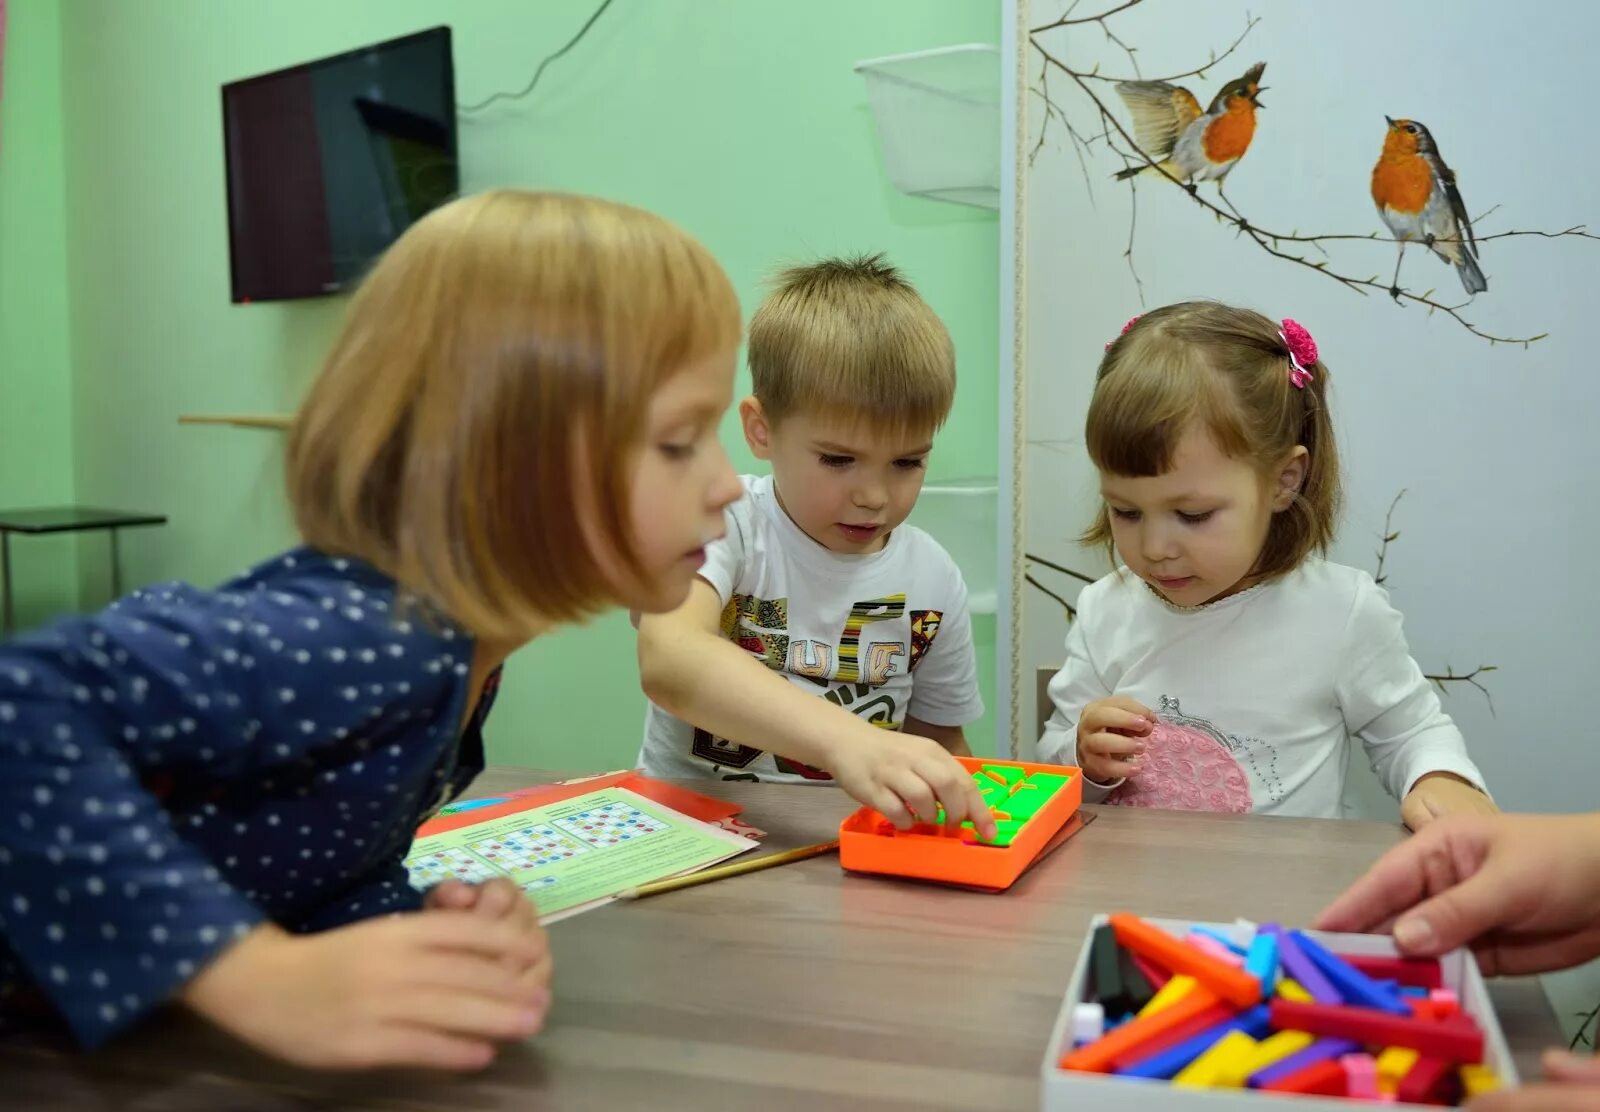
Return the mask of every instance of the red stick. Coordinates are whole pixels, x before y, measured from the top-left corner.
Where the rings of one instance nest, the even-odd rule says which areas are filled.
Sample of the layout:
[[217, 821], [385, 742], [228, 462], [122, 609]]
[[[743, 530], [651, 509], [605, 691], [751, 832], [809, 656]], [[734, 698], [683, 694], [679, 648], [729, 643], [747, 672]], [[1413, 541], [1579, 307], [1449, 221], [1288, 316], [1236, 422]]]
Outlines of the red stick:
[[1397, 1094], [1399, 1101], [1419, 1104], [1434, 1103], [1445, 1099], [1448, 1088], [1454, 1079], [1455, 1064], [1445, 1059], [1424, 1056], [1418, 1059], [1399, 1083]]
[[1260, 1091], [1266, 1091], [1337, 1096], [1348, 1096], [1346, 1075], [1342, 1065], [1336, 1060], [1324, 1060], [1288, 1076], [1260, 1087]]
[[1148, 959], [1136, 954], [1132, 954], [1132, 959], [1135, 964], [1157, 990], [1161, 989], [1170, 980], [1171, 974]]
[[1394, 957], [1337, 955], [1342, 959], [1369, 977], [1380, 980], [1393, 980], [1403, 985], [1433, 989], [1443, 987], [1442, 970], [1438, 961]]
[[1439, 1023], [1398, 1017], [1373, 1009], [1297, 1003], [1276, 998], [1270, 1005], [1271, 1024], [1277, 1030], [1298, 1030], [1324, 1037], [1342, 1038], [1378, 1046], [1402, 1046], [1418, 1050], [1424, 1056], [1444, 1058], [1454, 1063], [1481, 1063], [1483, 1059], [1483, 1034], [1476, 1026], [1465, 1023]]

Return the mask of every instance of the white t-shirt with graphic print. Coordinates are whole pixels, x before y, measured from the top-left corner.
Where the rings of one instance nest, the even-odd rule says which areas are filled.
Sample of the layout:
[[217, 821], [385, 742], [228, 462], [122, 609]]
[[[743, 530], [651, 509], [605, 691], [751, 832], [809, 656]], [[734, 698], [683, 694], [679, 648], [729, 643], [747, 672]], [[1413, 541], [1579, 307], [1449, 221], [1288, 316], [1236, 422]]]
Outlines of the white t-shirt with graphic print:
[[[866, 555], [837, 555], [808, 537], [779, 505], [771, 477], [745, 476], [745, 495], [725, 511], [727, 536], [708, 546], [701, 574], [723, 600], [723, 633], [801, 689], [833, 702], [879, 726], [899, 730], [908, 715], [937, 726], [963, 726], [980, 719], [985, 709], [979, 694], [966, 587], [955, 562], [930, 535], [905, 523], [891, 532], [882, 550]], [[649, 705], [639, 764], [654, 776], [745, 778], [787, 783], [832, 782], [826, 773], [764, 752], [759, 737], [726, 741]]]
[[1382, 783], [1398, 800], [1428, 772], [1451, 772], [1482, 788], [1483, 776], [1468, 755], [1464, 740], [1406, 647], [1400, 613], [1389, 604], [1387, 593], [1365, 572], [1312, 557], [1287, 576], [1211, 604], [1186, 610], [1169, 604], [1126, 568], [1083, 589], [1066, 645], [1066, 663], [1048, 687], [1055, 708], [1039, 744], [1040, 760], [1076, 764], [1076, 724], [1086, 704], [1113, 695], [1127, 696], [1156, 712], [1158, 720], [1138, 776], [1104, 787], [1084, 780], [1084, 801], [1165, 808], [1338, 818], [1351, 739], [1361, 740]]

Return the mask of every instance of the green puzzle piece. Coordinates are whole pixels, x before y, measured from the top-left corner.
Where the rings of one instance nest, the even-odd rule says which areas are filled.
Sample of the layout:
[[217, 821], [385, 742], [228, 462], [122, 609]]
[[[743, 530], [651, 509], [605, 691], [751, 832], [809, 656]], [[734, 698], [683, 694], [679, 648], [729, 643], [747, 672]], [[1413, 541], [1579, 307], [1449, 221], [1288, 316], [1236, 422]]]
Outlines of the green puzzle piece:
[[[1005, 777], [1006, 783], [1002, 785], [980, 771], [972, 774], [985, 803], [992, 810], [1001, 810], [1012, 817], [1008, 820], [997, 820], [997, 837], [981, 844], [1003, 847], [1011, 844], [1028, 821], [1032, 819], [1052, 796], [1070, 781], [1070, 775], [1039, 773], [1028, 775], [1025, 770], [1013, 767], [984, 765], [983, 769]], [[941, 805], [934, 822], [942, 826], [945, 813]], [[964, 829], [976, 829], [971, 821], [962, 823]], [[1021, 781], [1031, 786], [1011, 791]]]
[[974, 774], [975, 778], [986, 780], [990, 783], [995, 782], [983, 773], [991, 772], [1003, 777], [1009, 786], [1028, 777], [1024, 769], [1008, 766], [984, 765], [979, 773]]

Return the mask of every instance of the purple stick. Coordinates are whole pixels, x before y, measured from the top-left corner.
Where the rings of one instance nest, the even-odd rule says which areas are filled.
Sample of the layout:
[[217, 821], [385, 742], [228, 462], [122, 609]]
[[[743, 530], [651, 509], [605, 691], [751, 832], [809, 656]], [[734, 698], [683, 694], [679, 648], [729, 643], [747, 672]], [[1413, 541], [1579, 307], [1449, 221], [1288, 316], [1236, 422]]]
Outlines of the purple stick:
[[1269, 930], [1277, 936], [1279, 944], [1279, 959], [1281, 968], [1312, 996], [1317, 1003], [1339, 1005], [1346, 1003], [1343, 998], [1319, 969], [1304, 953], [1289, 934], [1274, 924], [1262, 929]]
[[1248, 1087], [1255, 1088], [1272, 1083], [1317, 1063], [1362, 1051], [1361, 1045], [1352, 1041], [1337, 1039], [1322, 1039], [1256, 1073], [1248, 1079]]
[[1328, 982], [1352, 1005], [1370, 1007], [1396, 1015], [1409, 1017], [1411, 1011], [1401, 1000], [1397, 992], [1387, 989], [1323, 947], [1315, 940], [1296, 930], [1292, 936], [1304, 955], [1325, 975]]

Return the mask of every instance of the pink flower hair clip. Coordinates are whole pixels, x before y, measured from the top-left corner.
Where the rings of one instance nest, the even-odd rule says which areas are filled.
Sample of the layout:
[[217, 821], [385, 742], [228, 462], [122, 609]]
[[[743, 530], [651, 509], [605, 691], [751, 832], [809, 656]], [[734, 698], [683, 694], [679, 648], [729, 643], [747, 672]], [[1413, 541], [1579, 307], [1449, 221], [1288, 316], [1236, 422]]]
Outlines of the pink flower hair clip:
[[[1128, 320], [1121, 330], [1119, 337], [1126, 334], [1137, 322], [1140, 318], [1140, 315], [1135, 315]], [[1108, 351], [1115, 341], [1105, 343], [1105, 350]]]
[[1317, 345], [1308, 331], [1296, 321], [1285, 318], [1281, 322], [1280, 336], [1288, 349], [1291, 366], [1289, 374], [1291, 382], [1296, 388], [1303, 389], [1313, 377], [1312, 367], [1318, 362], [1319, 355]]

